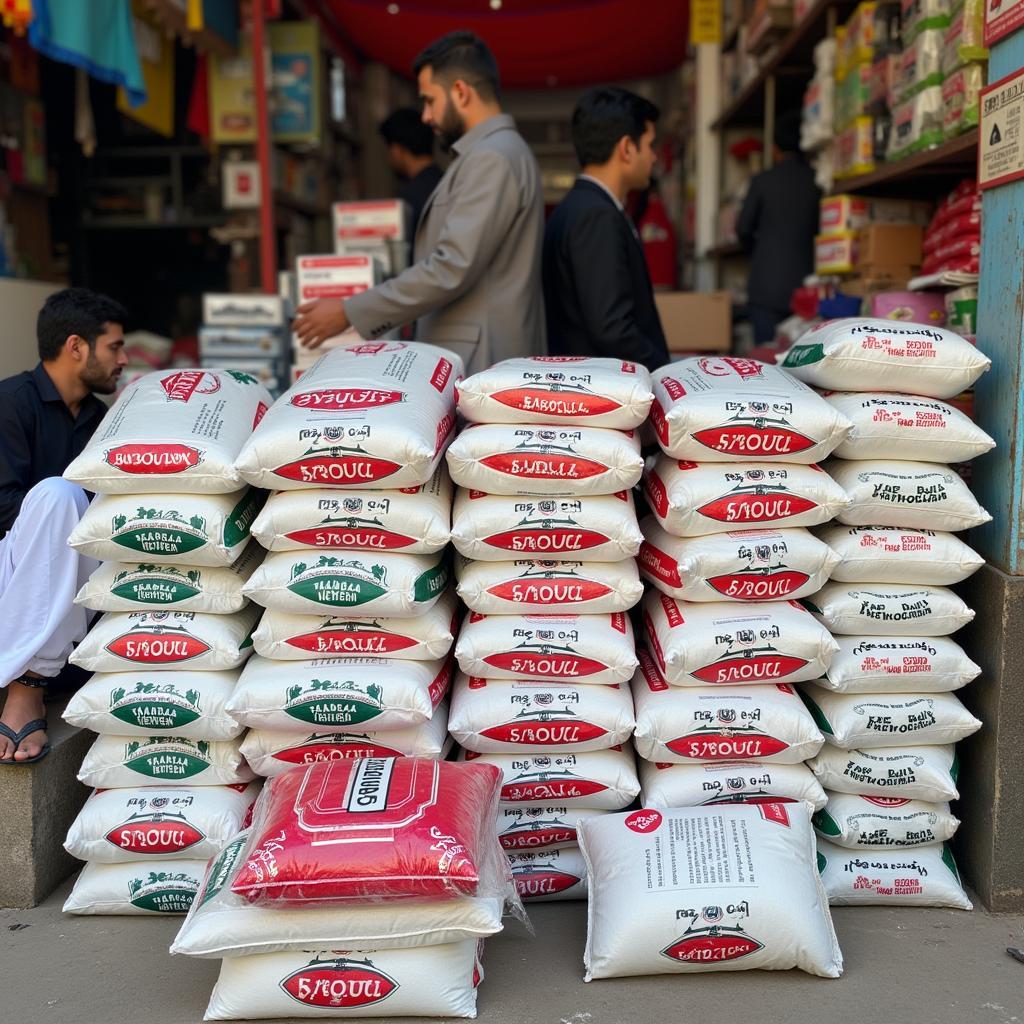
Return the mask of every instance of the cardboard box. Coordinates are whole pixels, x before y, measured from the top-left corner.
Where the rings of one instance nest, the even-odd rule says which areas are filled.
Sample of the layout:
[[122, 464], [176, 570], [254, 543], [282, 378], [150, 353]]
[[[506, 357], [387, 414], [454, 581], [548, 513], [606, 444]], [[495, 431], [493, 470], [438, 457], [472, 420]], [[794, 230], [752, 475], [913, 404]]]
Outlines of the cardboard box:
[[382, 242], [389, 239], [407, 242], [407, 225], [411, 216], [408, 206], [402, 199], [336, 202], [332, 206], [335, 247], [350, 243], [375, 241]]
[[327, 298], [347, 298], [372, 288], [381, 280], [381, 266], [373, 256], [364, 255], [311, 255], [298, 257], [296, 261], [296, 276], [297, 302], [301, 304], [314, 299]]
[[[730, 351], [732, 342], [732, 314], [730, 293], [724, 291], [707, 293], [687, 292], [662, 292], [655, 292], [655, 300], [670, 352]], [[629, 353], [622, 353], [628, 359]]]
[[913, 224], [873, 224], [857, 233], [857, 269], [864, 276], [881, 276], [874, 272], [878, 268], [891, 268], [920, 267], [922, 260], [923, 230], [921, 226]]
[[872, 198], [846, 194], [828, 196], [821, 201], [820, 210], [819, 233], [825, 235], [848, 231], [859, 231], [875, 224], [908, 224], [927, 225], [931, 214], [932, 206], [929, 202], [906, 199]]
[[269, 328], [245, 326], [241, 327], [220, 327], [204, 325], [199, 330], [199, 351], [203, 360], [224, 358], [233, 359], [245, 358], [284, 357], [288, 349], [287, 333], [284, 327]]
[[258, 294], [232, 294], [206, 293], [203, 297], [203, 322], [207, 326], [244, 327], [252, 326], [265, 327], [283, 326], [285, 322], [285, 312], [284, 301], [281, 296]]
[[815, 273], [820, 276], [847, 274], [854, 273], [857, 264], [858, 236], [856, 232], [846, 231], [816, 236], [815, 241]]

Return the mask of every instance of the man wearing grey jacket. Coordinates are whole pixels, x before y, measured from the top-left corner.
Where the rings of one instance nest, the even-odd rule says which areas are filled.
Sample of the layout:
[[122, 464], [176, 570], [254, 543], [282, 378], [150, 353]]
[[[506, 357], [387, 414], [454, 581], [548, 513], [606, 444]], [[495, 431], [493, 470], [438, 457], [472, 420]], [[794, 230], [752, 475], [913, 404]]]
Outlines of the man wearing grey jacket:
[[449, 347], [462, 356], [469, 374], [506, 358], [545, 353], [545, 322], [540, 271], [543, 234], [542, 190], [537, 162], [509, 116], [500, 109], [498, 68], [486, 44], [470, 32], [456, 32], [443, 37], [424, 50], [414, 63], [425, 120], [455, 157], [423, 209], [414, 241], [415, 263], [403, 273], [377, 287], [344, 300], [321, 299], [304, 304], [296, 311], [295, 330], [303, 345], [313, 348], [352, 325], [364, 339], [375, 339], [415, 319], [417, 340]]

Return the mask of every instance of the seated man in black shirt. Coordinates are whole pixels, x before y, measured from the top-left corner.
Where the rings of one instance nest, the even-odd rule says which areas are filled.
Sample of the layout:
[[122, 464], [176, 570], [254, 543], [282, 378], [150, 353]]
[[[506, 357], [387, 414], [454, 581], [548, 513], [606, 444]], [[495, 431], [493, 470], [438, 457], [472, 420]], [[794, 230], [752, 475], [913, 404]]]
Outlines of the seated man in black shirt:
[[46, 680], [59, 674], [73, 647], [84, 636], [88, 614], [72, 603], [78, 589], [97, 564], [67, 547], [67, 538], [89, 503], [85, 491], [60, 477], [70, 462], [81, 453], [107, 410], [96, 394], [113, 394], [125, 363], [123, 324], [127, 314], [117, 302], [84, 289], [67, 289], [49, 297], [38, 315], [37, 338], [41, 363], [34, 369], [0, 381], [0, 616], [5, 638], [0, 648], [0, 688], [7, 691], [0, 722], [0, 764], [24, 765], [41, 759], [48, 751], [43, 693]]

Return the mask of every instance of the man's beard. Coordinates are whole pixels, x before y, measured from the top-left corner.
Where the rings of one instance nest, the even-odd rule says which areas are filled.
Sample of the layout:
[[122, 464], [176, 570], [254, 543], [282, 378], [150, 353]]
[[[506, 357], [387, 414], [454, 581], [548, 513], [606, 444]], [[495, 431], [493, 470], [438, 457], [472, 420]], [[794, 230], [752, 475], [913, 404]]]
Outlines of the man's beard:
[[437, 129], [440, 142], [445, 153], [449, 152], [454, 145], [465, 133], [465, 124], [462, 118], [449, 100]]
[[113, 374], [104, 369], [91, 351], [87, 362], [80, 375], [80, 380], [92, 393], [110, 395], [116, 392], [119, 374], [116, 370]]

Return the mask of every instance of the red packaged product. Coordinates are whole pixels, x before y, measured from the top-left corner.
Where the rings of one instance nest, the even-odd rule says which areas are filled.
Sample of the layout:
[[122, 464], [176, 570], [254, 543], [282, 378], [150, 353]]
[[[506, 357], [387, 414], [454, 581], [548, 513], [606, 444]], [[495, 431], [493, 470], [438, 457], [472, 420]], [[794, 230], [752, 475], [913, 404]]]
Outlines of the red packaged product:
[[408, 757], [323, 762], [290, 770], [268, 782], [254, 813], [253, 839], [231, 889], [253, 903], [288, 905], [444, 899], [479, 895], [481, 873], [497, 845], [496, 824], [501, 772], [495, 765], [444, 762]]

